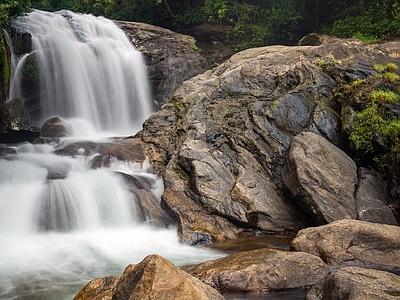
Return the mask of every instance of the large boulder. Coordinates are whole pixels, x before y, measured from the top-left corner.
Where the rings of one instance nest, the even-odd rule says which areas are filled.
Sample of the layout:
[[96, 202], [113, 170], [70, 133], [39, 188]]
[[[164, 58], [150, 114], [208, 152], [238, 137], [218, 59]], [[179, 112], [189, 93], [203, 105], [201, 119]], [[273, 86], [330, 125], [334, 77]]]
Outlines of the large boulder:
[[[181, 240], [191, 244], [216, 241], [254, 232], [278, 233], [296, 231], [311, 224], [310, 219], [295, 203], [282, 182], [282, 170], [293, 137], [303, 132], [312, 132], [326, 139], [322, 146], [332, 148], [328, 142], [340, 147], [348, 145], [347, 136], [342, 132], [339, 109], [335, 105], [335, 88], [357, 77], [364, 78], [376, 73], [372, 66], [377, 63], [399, 60], [394, 58], [396, 50], [380, 45], [367, 45], [355, 40], [333, 42], [325, 45], [293, 47], [273, 46], [246, 50], [236, 54], [217, 67], [182, 83], [174, 92], [169, 102], [164, 105], [144, 123], [142, 131], [137, 135], [147, 146], [146, 150], [155, 171], [164, 178], [165, 188], [161, 204], [177, 221]], [[338, 196], [347, 203], [336, 208], [336, 216], [322, 210], [313, 215], [319, 222], [324, 223], [340, 218], [356, 218], [356, 202], [354, 196], [357, 180], [355, 164], [342, 153], [343, 164], [349, 162], [342, 171], [341, 163], [336, 165], [338, 169], [325, 173], [331, 185], [323, 185], [328, 189], [324, 193]], [[347, 170], [348, 182], [336, 177]], [[334, 191], [338, 183], [343, 183], [341, 195]], [[317, 65], [317, 60], [327, 61], [324, 68]], [[339, 150], [333, 150], [339, 158]], [[334, 167], [333, 159], [327, 157]]]
[[355, 220], [340, 220], [329, 224], [317, 227], [312, 227], [301, 230], [291, 244], [291, 249], [297, 251], [306, 252], [321, 257], [326, 263], [336, 266], [358, 266], [393, 272], [400, 275], [400, 227], [383, 224], [373, 223]]
[[332, 273], [319, 281], [312, 287], [306, 296], [305, 300], [319, 300], [324, 299], [347, 300], [361, 300], [365, 299], [372, 300], [393, 300], [398, 299], [400, 292], [400, 276], [395, 275], [387, 272], [355, 267], [347, 267]]
[[304, 132], [297, 135], [292, 141], [285, 166], [282, 171], [282, 178], [284, 183], [288, 187], [297, 203], [314, 218], [316, 219], [318, 223], [323, 224], [342, 219], [356, 219], [357, 215], [356, 210], [356, 203], [354, 195], [358, 181], [356, 164], [350, 157], [337, 147], [321, 136], [308, 132]]
[[245, 293], [262, 294], [309, 287], [328, 274], [328, 267], [319, 257], [305, 253], [297, 252], [291, 252], [265, 248], [257, 250], [249, 251], [233, 254], [223, 258], [206, 262], [190, 268], [187, 272], [213, 287], [222, 293]]
[[122, 276], [100, 279], [90, 282], [75, 296], [74, 300], [85, 300], [104, 299], [115, 300], [138, 299], [154, 299], [173, 300], [177, 299], [184, 300], [221, 300], [226, 299], [213, 288], [205, 284], [198, 279], [181, 270], [165, 259], [157, 255], [149, 255], [143, 261], [136, 265], [132, 265], [127, 267]]
[[40, 129], [36, 125], [28, 111], [25, 106], [24, 100], [20, 98], [16, 98], [11, 100], [0, 106], [0, 143], [10, 143], [31, 142], [40, 135]]

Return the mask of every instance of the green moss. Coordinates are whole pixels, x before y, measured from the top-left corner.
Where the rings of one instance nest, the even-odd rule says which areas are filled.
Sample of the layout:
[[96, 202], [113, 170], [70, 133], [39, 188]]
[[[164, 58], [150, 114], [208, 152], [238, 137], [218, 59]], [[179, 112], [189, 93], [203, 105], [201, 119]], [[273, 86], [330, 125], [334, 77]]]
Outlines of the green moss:
[[377, 64], [373, 65], [373, 67], [375, 70], [376, 71], [379, 73], [383, 73], [385, 70], [385, 66], [381, 64]]
[[365, 79], [357, 78], [355, 80], [351, 82], [351, 86], [354, 87], [358, 87], [366, 83], [367, 81]]
[[316, 61], [316, 65], [320, 68], [322, 68], [325, 64], [325, 60], [323, 59], [317, 58]]
[[390, 83], [394, 83], [399, 80], [399, 75], [397, 73], [391, 72], [384, 72], [386, 73], [382, 74], [382, 78], [390, 82]]
[[40, 73], [40, 70], [38, 62], [33, 56], [28, 56], [28, 57], [22, 70], [22, 74], [26, 77], [30, 78], [34, 78], [39, 77]]
[[371, 101], [374, 102], [383, 103], [387, 102], [390, 103], [399, 102], [400, 98], [399, 94], [389, 90], [372, 90], [369, 96]]
[[389, 63], [385, 65], [385, 70], [388, 72], [396, 72], [398, 69], [397, 65], [394, 63]]

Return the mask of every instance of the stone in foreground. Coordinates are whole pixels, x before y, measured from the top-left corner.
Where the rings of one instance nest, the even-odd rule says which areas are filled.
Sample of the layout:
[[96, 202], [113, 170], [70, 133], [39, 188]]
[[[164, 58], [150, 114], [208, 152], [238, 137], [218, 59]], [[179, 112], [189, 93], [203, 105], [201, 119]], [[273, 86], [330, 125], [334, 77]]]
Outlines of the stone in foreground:
[[327, 263], [331, 265], [342, 266], [358, 266], [387, 271], [400, 275], [400, 227], [382, 224], [353, 220], [340, 220], [323, 226], [308, 228], [301, 230], [291, 244], [291, 249], [304, 252], [319, 256]]
[[399, 276], [386, 272], [369, 269], [365, 269], [356, 267], [348, 267], [337, 271], [320, 280], [311, 288], [306, 297], [306, 300], [319, 300], [324, 299], [347, 300], [385, 300], [383, 299], [392, 300], [398, 299], [400, 295], [400, 276]]
[[256, 250], [237, 253], [223, 258], [203, 263], [193, 267], [188, 270], [189, 273], [215, 288], [222, 293], [248, 293], [261, 294], [309, 287], [328, 274], [328, 267], [319, 257], [305, 253], [297, 252], [291, 252], [265, 248]]
[[100, 299], [105, 300], [150, 299], [175, 300], [221, 300], [226, 299], [214, 289], [175, 266], [167, 260], [158, 255], [149, 255], [143, 261], [136, 265], [131, 265], [127, 267], [122, 276], [117, 280], [113, 277], [95, 280], [90, 282], [75, 296], [74, 300], [96, 300]]

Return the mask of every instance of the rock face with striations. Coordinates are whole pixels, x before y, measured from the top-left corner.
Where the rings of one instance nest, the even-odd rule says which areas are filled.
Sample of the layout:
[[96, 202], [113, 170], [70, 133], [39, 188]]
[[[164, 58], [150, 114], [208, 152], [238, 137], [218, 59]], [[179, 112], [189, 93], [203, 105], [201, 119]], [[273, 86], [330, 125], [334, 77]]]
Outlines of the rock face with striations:
[[[355, 194], [358, 181], [354, 162], [343, 154], [342, 163], [338, 162], [331, 174], [326, 173], [330, 183], [323, 189], [316, 188], [314, 198], [323, 199], [331, 191], [331, 197], [340, 196], [335, 189], [341, 187], [340, 193], [349, 196], [348, 204], [337, 208], [337, 216], [333, 215], [324, 208], [309, 216], [314, 209], [308, 201], [300, 210], [282, 181], [282, 172], [293, 138], [303, 132], [312, 132], [314, 139], [309, 140], [309, 148], [325, 146], [334, 149], [330, 143], [344, 149], [348, 145], [346, 133], [342, 132], [341, 111], [335, 99], [335, 88], [356, 78], [366, 78], [377, 74], [372, 66], [376, 63], [398, 62], [397, 48], [383, 45], [365, 45], [358, 40], [335, 41], [326, 45], [289, 47], [273, 46], [246, 50], [236, 54], [217, 67], [182, 83], [176, 90], [168, 103], [164, 105], [144, 123], [143, 129], [137, 136], [148, 146], [146, 150], [154, 168], [164, 179], [165, 189], [161, 204], [178, 222], [180, 238], [188, 244], [206, 243], [231, 238], [256, 231], [271, 233], [296, 231], [316, 222], [326, 223], [337, 219], [357, 217]], [[330, 157], [315, 151], [313, 159], [323, 162]], [[323, 69], [317, 65], [317, 59], [328, 61]], [[346, 172], [346, 183], [341, 177], [341, 172]]]
[[321, 224], [329, 223], [335, 220], [348, 219], [356, 219], [357, 215], [356, 210], [356, 203], [354, 195], [358, 183], [357, 174], [357, 170], [355, 162], [341, 150], [322, 137], [313, 133], [307, 132], [299, 134], [293, 139], [287, 156], [287, 160], [282, 172], [282, 179], [293, 195], [299, 205]]
[[176, 88], [184, 81], [204, 72], [209, 66], [208, 59], [204, 56], [196, 45], [196, 41], [193, 37], [181, 34], [162, 28], [143, 23], [131, 22], [117, 22], [117, 24], [128, 36], [136, 48], [144, 54], [148, 67], [149, 77], [153, 88], [154, 100], [159, 106], [167, 102]]

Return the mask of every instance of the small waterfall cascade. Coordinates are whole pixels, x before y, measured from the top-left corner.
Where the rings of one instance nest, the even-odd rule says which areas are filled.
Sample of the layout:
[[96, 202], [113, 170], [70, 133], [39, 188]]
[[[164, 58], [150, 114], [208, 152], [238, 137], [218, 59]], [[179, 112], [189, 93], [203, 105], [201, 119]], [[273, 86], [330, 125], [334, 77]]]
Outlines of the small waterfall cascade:
[[20, 17], [13, 24], [32, 35], [32, 52], [20, 57], [13, 71], [9, 99], [20, 97], [35, 102], [30, 105], [31, 110], [38, 110], [38, 116], [34, 114], [39, 125], [50, 117], [57, 116], [67, 119], [76, 119], [85, 121], [77, 123], [83, 127], [92, 125], [97, 131], [108, 131], [118, 134], [132, 134], [133, 129], [138, 130], [143, 122], [151, 113], [151, 106], [145, 65], [141, 53], [134, 48], [124, 33], [111, 20], [90, 15], [76, 14], [66, 10], [55, 13], [51, 13], [35, 10], [26, 16]]
[[40, 121], [56, 116], [64, 117], [79, 131], [88, 132], [87, 128], [91, 123], [100, 137], [61, 138], [58, 143], [38, 145], [31, 144], [11, 145], [1, 149], [0, 162], [0, 299], [36, 300], [69, 300], [90, 280], [101, 277], [119, 275], [129, 263], [137, 263], [149, 254], [158, 253], [178, 265], [192, 264], [220, 257], [221, 253], [203, 248], [190, 247], [179, 242], [176, 227], [154, 227], [139, 210], [140, 195], [145, 195], [142, 189], [139, 194], [132, 191], [133, 179], [127, 185], [126, 178], [147, 178], [145, 192], [151, 195], [152, 203], [159, 207], [163, 186], [162, 180], [150, 172], [145, 163], [133, 163], [111, 159], [108, 167], [93, 169], [91, 164], [99, 154], [86, 154], [84, 149], [80, 148], [71, 156], [61, 155], [57, 152], [74, 143], [106, 143], [117, 140], [104, 133], [133, 134], [150, 112], [149, 100], [145, 69], [139, 52], [133, 49], [123, 32], [107, 19], [63, 11], [54, 14], [40, 11], [33, 11], [18, 21], [32, 34], [33, 48], [32, 52], [17, 58], [14, 65], [11, 98], [18, 96], [30, 96], [28, 72], [35, 73], [35, 80], [39, 78]]

